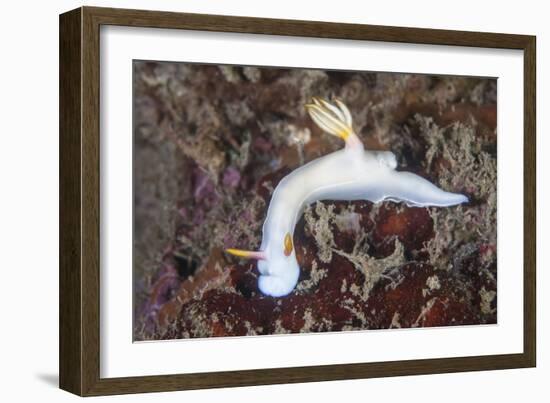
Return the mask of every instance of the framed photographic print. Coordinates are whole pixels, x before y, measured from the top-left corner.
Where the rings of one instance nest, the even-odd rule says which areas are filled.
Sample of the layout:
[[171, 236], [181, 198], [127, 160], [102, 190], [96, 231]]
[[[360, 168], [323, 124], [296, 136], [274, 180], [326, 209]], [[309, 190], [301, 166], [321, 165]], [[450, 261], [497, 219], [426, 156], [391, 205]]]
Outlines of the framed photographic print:
[[535, 366], [535, 38], [531, 36], [83, 7], [60, 16], [60, 388], [82, 396], [529, 367]]

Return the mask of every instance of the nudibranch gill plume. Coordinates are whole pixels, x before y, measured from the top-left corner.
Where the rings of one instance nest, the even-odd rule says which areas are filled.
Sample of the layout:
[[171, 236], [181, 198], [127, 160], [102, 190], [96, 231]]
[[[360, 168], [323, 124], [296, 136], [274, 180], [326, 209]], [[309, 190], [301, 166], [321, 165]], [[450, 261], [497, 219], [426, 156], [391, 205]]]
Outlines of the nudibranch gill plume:
[[420, 176], [409, 172], [396, 171], [397, 161], [393, 152], [366, 150], [359, 138], [353, 130], [351, 112], [341, 100], [335, 100], [333, 104], [323, 99], [313, 98], [312, 103], [305, 105], [311, 118], [323, 131], [340, 138], [346, 143], [344, 148], [314, 160], [296, 169], [281, 180], [274, 190], [263, 226], [263, 236], [259, 252], [234, 249], [226, 249], [228, 253], [241, 257], [257, 259], [259, 274], [258, 285], [261, 292], [272, 297], [282, 297], [292, 292], [298, 281], [300, 270], [293, 243], [293, 236], [296, 225], [305, 207], [314, 202], [324, 200], [367, 200], [373, 203], [386, 201], [403, 202], [410, 206], [422, 207], [431, 206], [443, 207], [456, 205], [467, 202], [468, 198], [461, 194], [444, 191]]

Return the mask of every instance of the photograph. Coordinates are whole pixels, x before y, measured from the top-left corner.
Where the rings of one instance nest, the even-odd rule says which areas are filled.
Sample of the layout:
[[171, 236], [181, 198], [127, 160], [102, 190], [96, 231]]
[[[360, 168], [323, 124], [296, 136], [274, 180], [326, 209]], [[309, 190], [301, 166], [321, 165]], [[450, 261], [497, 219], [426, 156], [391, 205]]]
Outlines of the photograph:
[[165, 61], [133, 60], [133, 341], [242, 336], [497, 324], [497, 78], [484, 77], [205, 64]]

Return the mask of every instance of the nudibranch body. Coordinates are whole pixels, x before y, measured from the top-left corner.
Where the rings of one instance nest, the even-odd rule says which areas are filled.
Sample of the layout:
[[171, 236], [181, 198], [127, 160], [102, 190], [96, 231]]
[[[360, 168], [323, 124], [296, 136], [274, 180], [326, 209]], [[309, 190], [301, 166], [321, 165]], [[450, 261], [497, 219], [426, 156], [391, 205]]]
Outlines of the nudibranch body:
[[365, 150], [362, 143], [353, 131], [351, 114], [345, 105], [336, 99], [336, 105], [314, 98], [312, 103], [306, 106], [311, 117], [319, 127], [328, 133], [342, 138], [345, 142], [345, 148], [314, 160], [298, 168], [282, 179], [274, 190], [262, 231], [263, 235], [260, 251], [246, 251], [228, 248], [227, 252], [238, 256], [258, 259], [258, 268], [260, 275], [258, 281], [260, 291], [269, 296], [280, 297], [289, 294], [295, 287], [298, 281], [300, 271], [293, 244], [294, 229], [305, 207], [313, 202], [323, 200], [366, 200], [376, 203], [384, 201], [404, 202], [410, 206], [451, 206], [469, 201], [463, 194], [446, 192], [425, 179], [413, 173], [396, 171], [397, 163], [395, 155], [388, 151], [373, 151]]

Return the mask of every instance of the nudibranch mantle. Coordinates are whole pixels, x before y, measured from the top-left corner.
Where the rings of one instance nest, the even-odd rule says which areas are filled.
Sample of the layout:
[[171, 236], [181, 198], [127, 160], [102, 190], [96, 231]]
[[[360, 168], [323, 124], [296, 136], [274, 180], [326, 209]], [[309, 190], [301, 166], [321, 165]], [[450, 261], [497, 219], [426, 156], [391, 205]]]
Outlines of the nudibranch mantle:
[[467, 202], [468, 198], [461, 194], [446, 192], [420, 176], [408, 172], [396, 171], [397, 163], [395, 155], [388, 151], [375, 151], [365, 150], [362, 143], [351, 128], [351, 116], [346, 106], [337, 99], [336, 106], [325, 101], [314, 98], [313, 103], [306, 106], [313, 120], [326, 132], [344, 139], [346, 143], [345, 148], [314, 160], [298, 168], [282, 179], [274, 190], [263, 226], [263, 236], [259, 252], [228, 249], [227, 252], [239, 256], [258, 259], [259, 278], [258, 283], [261, 293], [275, 297], [284, 296], [292, 292], [298, 281], [300, 270], [292, 240], [295, 227], [305, 207], [314, 202], [324, 200], [366, 200], [376, 203], [384, 201], [403, 202], [410, 206], [424, 207], [429, 206], [450, 206]]

